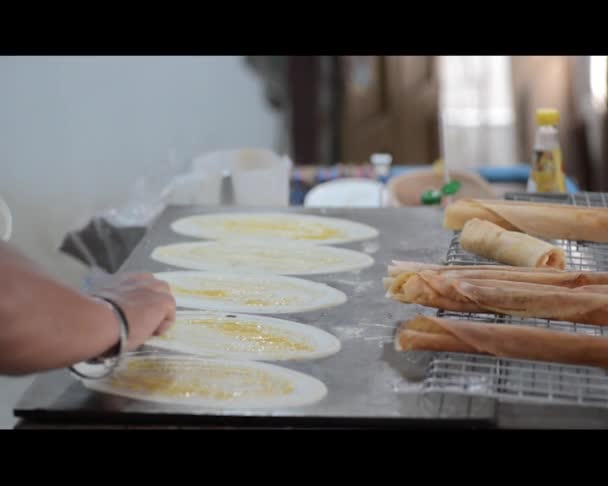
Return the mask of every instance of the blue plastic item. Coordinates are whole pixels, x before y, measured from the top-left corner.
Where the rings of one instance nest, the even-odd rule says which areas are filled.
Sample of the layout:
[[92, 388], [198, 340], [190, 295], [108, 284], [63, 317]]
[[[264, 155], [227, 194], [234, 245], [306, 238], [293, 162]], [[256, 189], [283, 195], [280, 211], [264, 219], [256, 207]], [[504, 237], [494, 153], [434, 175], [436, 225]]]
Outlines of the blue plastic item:
[[[530, 166], [523, 164], [513, 165], [515, 166], [491, 167], [481, 167], [475, 170], [479, 175], [491, 183], [527, 183], [530, 171]], [[408, 166], [404, 167], [395, 166], [391, 168], [391, 177], [417, 170], [427, 170], [431, 167], [425, 164], [420, 166]], [[566, 189], [568, 193], [572, 193], [579, 192], [579, 188], [570, 178], [566, 177]]]
[[[478, 174], [490, 183], [516, 183], [527, 184], [530, 171], [530, 167], [524, 163], [511, 166], [495, 167], [481, 167], [475, 170]], [[302, 179], [302, 175], [296, 171], [292, 174], [290, 197], [290, 204], [295, 205], [302, 205], [306, 194], [310, 188], [310, 183]], [[321, 167], [317, 172], [315, 182], [318, 183], [334, 179], [340, 176], [340, 170], [336, 167]], [[396, 165], [391, 167], [388, 179], [398, 175], [414, 171], [429, 170], [431, 165], [420, 165], [400, 166]], [[566, 177], [566, 189], [568, 193], [574, 193], [580, 190], [577, 186], [570, 178]], [[373, 177], [371, 169], [367, 177]]]

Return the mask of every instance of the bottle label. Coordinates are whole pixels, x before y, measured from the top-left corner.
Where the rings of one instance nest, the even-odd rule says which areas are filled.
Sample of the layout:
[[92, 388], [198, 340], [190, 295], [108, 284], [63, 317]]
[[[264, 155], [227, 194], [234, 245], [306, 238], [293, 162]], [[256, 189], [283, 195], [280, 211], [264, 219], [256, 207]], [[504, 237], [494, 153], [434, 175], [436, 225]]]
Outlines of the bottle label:
[[546, 151], [540, 150], [534, 152], [534, 158], [532, 170], [532, 177], [537, 192], [564, 192], [565, 188], [563, 183], [564, 175], [562, 171], [561, 156], [561, 150]]

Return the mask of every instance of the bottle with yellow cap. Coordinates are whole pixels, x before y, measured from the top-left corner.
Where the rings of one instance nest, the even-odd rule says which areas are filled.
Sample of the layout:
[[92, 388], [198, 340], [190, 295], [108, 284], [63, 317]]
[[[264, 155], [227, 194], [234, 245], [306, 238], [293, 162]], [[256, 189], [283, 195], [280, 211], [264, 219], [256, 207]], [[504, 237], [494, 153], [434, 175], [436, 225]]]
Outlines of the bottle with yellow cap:
[[528, 192], [566, 192], [565, 183], [565, 175], [563, 170], [562, 155], [559, 139], [558, 127], [560, 114], [558, 110], [545, 108], [537, 110], [536, 117], [538, 126], [535, 139], [533, 160], [527, 188]]

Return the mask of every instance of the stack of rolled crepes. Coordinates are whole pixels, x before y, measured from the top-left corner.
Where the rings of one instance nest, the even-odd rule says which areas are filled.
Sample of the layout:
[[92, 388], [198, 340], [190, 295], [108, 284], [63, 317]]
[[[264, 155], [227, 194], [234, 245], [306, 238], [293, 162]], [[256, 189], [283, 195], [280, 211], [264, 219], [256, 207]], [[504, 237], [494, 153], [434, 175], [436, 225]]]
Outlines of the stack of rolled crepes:
[[384, 281], [387, 296], [399, 301], [452, 311], [478, 313], [488, 312], [523, 317], [533, 317], [599, 325], [608, 325], [608, 272], [580, 272], [564, 271], [548, 268], [526, 268], [502, 266], [444, 266], [405, 262], [393, 262]]
[[416, 316], [415, 318], [402, 324], [398, 330], [395, 339], [395, 348], [399, 351], [417, 350], [458, 352], [493, 355], [497, 357], [534, 360], [604, 367], [608, 367], [608, 338], [563, 332], [527, 326], [494, 324], [455, 320], [424, 316]]
[[493, 223], [507, 230], [518, 231], [541, 238], [554, 239], [584, 240], [603, 243], [608, 242], [608, 208], [598, 208], [580, 207], [568, 205], [498, 200], [462, 199], [448, 206], [444, 212], [444, 228], [455, 230], [461, 230], [467, 221], [476, 218]]

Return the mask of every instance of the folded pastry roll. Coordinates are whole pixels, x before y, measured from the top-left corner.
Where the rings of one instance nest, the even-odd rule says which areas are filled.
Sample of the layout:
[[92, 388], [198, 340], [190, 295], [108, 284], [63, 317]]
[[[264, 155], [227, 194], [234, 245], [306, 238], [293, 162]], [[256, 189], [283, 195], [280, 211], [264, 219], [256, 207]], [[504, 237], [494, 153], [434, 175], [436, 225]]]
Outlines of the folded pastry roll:
[[460, 244], [463, 249], [477, 255], [510, 265], [522, 267], [550, 267], [560, 269], [565, 269], [566, 258], [563, 250], [544, 241], [520, 232], [509, 231], [491, 222], [473, 218], [465, 223], [460, 238]]
[[457, 279], [480, 279], [503, 280], [561, 286], [571, 288], [589, 285], [608, 285], [608, 272], [561, 271], [553, 268], [539, 268], [504, 266], [498, 265], [460, 266], [455, 265], [445, 266], [410, 262], [394, 261], [388, 267], [388, 276], [394, 278], [402, 274], [415, 273], [423, 270], [430, 271], [448, 278]]
[[387, 292], [387, 296], [404, 303], [409, 303], [416, 304], [458, 312], [482, 312], [481, 307], [469, 298], [461, 294], [453, 286], [453, 280], [449, 279], [442, 279], [439, 275], [429, 271], [423, 271], [423, 272], [403, 274], [393, 279], [389, 278], [384, 281]]
[[541, 328], [513, 325], [506, 325], [472, 322], [417, 315], [415, 318], [402, 324], [397, 331], [395, 338], [395, 347], [398, 351], [419, 350], [458, 352], [493, 355], [497, 357], [534, 360], [603, 367], [608, 367], [608, 338], [563, 332]]
[[462, 230], [466, 222], [475, 218], [491, 222], [507, 230], [518, 231], [542, 238], [555, 239], [584, 240], [603, 243], [608, 242], [608, 208], [593, 208], [556, 204], [495, 200], [469, 199], [461, 199], [451, 204], [446, 208], [444, 216], [444, 227], [453, 230]]
[[559, 270], [548, 267], [544, 268], [531, 268], [533, 267], [519, 268], [514, 266], [498, 265], [442, 265], [405, 261], [392, 260], [392, 265], [388, 265], [388, 272], [389, 276], [396, 276], [404, 272], [415, 272], [425, 270], [432, 270], [437, 272], [460, 271], [476, 271], [483, 272], [493, 270], [491, 271], [538, 273], [545, 273], [554, 272], [559, 273]]
[[572, 288], [565, 286], [503, 280], [446, 277], [446, 273], [429, 270], [418, 272], [406, 272], [394, 277], [387, 278], [384, 282], [388, 296], [401, 302], [424, 305], [430, 307], [459, 312], [490, 312], [522, 317], [536, 317], [600, 325], [608, 325], [608, 284], [584, 285]]
[[608, 325], [608, 286], [588, 286], [572, 289], [548, 285], [530, 284], [524, 284], [513, 282], [494, 282], [486, 280], [478, 281], [452, 280], [452, 291], [456, 291], [461, 298], [465, 297], [476, 304], [483, 311], [522, 317], [533, 317], [599, 325]]

